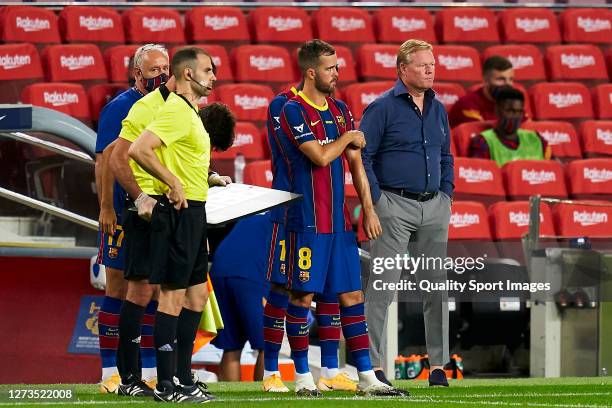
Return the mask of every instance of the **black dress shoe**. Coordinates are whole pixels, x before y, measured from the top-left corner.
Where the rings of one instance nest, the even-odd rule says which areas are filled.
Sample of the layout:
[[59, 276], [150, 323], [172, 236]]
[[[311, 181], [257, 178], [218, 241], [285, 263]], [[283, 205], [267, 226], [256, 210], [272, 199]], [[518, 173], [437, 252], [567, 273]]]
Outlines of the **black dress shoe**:
[[386, 377], [383, 370], [375, 370], [374, 372], [377, 379], [383, 383], [387, 385], [392, 386], [392, 385], [388, 379]]
[[446, 377], [446, 373], [441, 369], [436, 369], [432, 371], [431, 370], [429, 377], [429, 386], [441, 386], [448, 387], [449, 385]]

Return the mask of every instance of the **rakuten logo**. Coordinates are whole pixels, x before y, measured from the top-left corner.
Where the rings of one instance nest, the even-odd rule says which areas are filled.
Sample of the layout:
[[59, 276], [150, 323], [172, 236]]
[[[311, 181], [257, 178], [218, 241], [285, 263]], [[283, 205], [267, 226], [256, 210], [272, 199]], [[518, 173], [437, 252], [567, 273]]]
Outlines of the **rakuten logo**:
[[114, 24], [112, 19], [108, 18], [88, 16], [79, 16], [79, 25], [89, 31], [95, 31], [114, 28]]
[[19, 54], [12, 55], [6, 54], [1, 56], [0, 57], [0, 66], [5, 70], [10, 70], [20, 68], [31, 64], [31, 55], [17, 55]]
[[361, 104], [365, 106], [370, 104], [371, 103], [377, 98], [380, 96], [380, 93], [371, 92], [369, 93], [362, 93], [361, 96]]
[[[529, 213], [522, 211], [514, 212], [510, 211], [508, 215], [508, 220], [510, 224], [514, 224], [518, 227], [524, 227], [529, 225]], [[542, 213], [539, 214], [540, 222], [543, 222], [544, 220]]]
[[77, 56], [72, 55], [68, 56], [60, 56], [60, 65], [62, 68], [66, 68], [71, 71], [84, 69], [95, 65], [95, 58], [90, 55], [81, 55]]
[[571, 138], [569, 134], [564, 132], [556, 131], [552, 131], [547, 130], [539, 132], [542, 137], [547, 141], [549, 145], [557, 145], [571, 142]]
[[574, 105], [578, 105], [583, 103], [583, 99], [581, 94], [574, 94], [566, 93], [568, 94], [556, 93], [550, 93], [549, 96], [549, 103], [554, 106], [558, 108], [566, 108]]
[[275, 69], [282, 68], [285, 66], [283, 58], [268, 56], [269, 57], [261, 56], [250, 56], [249, 62], [251, 67], [255, 68], [259, 71], [267, 71]]
[[232, 146], [237, 147], [245, 145], [253, 145], [254, 143], [254, 138], [252, 134], [237, 133], [235, 136], [234, 142]]
[[352, 18], [338, 17], [332, 17], [331, 22], [332, 27], [342, 32], [353, 31], [363, 29], [367, 26], [365, 20], [351, 17]]
[[300, 29], [303, 27], [303, 23], [301, 19], [295, 18], [291, 18], [275, 17], [269, 16], [268, 21], [268, 27], [280, 32], [285, 31]]
[[494, 178], [493, 172], [488, 170], [461, 167], [459, 169], [459, 177], [463, 179], [468, 183], [479, 183], [483, 182], [492, 181]]
[[266, 181], [271, 183], [273, 180], [273, 175], [272, 171], [267, 169], [265, 172], [265, 175]]
[[527, 33], [531, 33], [548, 29], [550, 28], [550, 23], [548, 19], [541, 19], [535, 18], [533, 19], [529, 18], [517, 18], [515, 21], [515, 25], [517, 29], [521, 30]]
[[584, 68], [590, 66], [595, 66], [595, 60], [594, 56], [581, 54], [580, 55], [572, 54], [561, 54], [561, 64], [571, 69], [577, 69]]
[[532, 56], [524, 55], [515, 56], [513, 55], [508, 55], [507, 57], [508, 59], [511, 63], [514, 69], [522, 69], [528, 67], [534, 66], [534, 60]]
[[177, 28], [176, 22], [174, 19], [166, 18], [159, 18], [153, 17], [149, 18], [143, 16], [142, 23], [143, 28], [149, 29], [152, 32], [159, 32]]
[[338, 57], [337, 60], [338, 68], [346, 68], [347, 66], [347, 64], [346, 59], [342, 57]]
[[601, 19], [597, 19], [578, 17], [577, 23], [578, 27], [589, 33], [592, 32], [596, 32], [608, 30], [612, 28], [611, 24], [609, 20]]
[[54, 92], [43, 92], [43, 100], [45, 104], [48, 104], [56, 107], [61, 106], [72, 104], [79, 104], [79, 96], [75, 93], [63, 92], [61, 93], [56, 91]]
[[612, 180], [612, 170], [606, 169], [601, 169], [584, 167], [583, 172], [583, 177], [588, 180], [589, 180], [593, 183], [597, 183], [608, 182]]
[[462, 214], [458, 213], [453, 213], [450, 218], [450, 224], [455, 228], [463, 228], [472, 226], [480, 224], [480, 218], [478, 214], [474, 214], [466, 213]]
[[382, 65], [383, 68], [392, 68], [396, 66], [396, 56], [388, 53], [375, 52], [374, 56], [374, 60], [376, 64]]
[[412, 18], [398, 17], [392, 17], [392, 27], [396, 29], [401, 32], [411, 32], [419, 30], [424, 30], [427, 26], [425, 20]]
[[345, 181], [345, 185], [353, 185], [353, 181], [352, 174], [350, 171], [346, 171], [348, 172], [345, 172], [345, 178], [344, 176]]
[[222, 61], [220, 57], [218, 56], [212, 56], [212, 60], [214, 64], [214, 65], [218, 67], [222, 65]]
[[258, 96], [238, 95], [234, 95], [234, 103], [238, 106], [245, 110], [250, 110], [264, 108], [268, 106], [269, 100], [265, 97]]
[[230, 28], [239, 26], [239, 21], [237, 17], [233, 16], [217, 16], [219, 15], [210, 16], [206, 15], [204, 19], [204, 26], [210, 28], [214, 31], [224, 30]]
[[475, 17], [464, 17], [454, 16], [454, 25], [455, 27], [467, 32], [474, 31], [486, 28], [489, 26], [487, 19], [483, 18]]
[[447, 106], [452, 105], [457, 102], [458, 98], [459, 100], [459, 95], [455, 94], [445, 93], [436, 93], [436, 99], [437, 99], [442, 103]]
[[16, 27], [21, 29], [26, 32], [34, 32], [46, 30], [49, 30], [51, 25], [49, 20], [36, 18], [32, 19], [28, 17], [23, 18], [21, 17], [16, 17]]
[[450, 71], [454, 70], [458, 70], [473, 67], [474, 65], [472, 59], [468, 57], [459, 56], [443, 55], [438, 55], [438, 62], [448, 70]]
[[523, 169], [521, 172], [521, 177], [522, 181], [526, 182], [531, 185], [537, 185], [554, 182], [556, 181], [556, 177], [555, 173], [551, 171], [539, 170], [533, 170], [535, 169], [529, 170]]
[[601, 141], [606, 145], [612, 145], [612, 131], [608, 130], [601, 129], [597, 129], [596, 132], [596, 139]]
[[573, 210], [573, 222], [581, 225], [582, 226], [590, 226], [608, 222], [608, 214], [594, 211], [590, 212], [586, 211], [579, 211]]

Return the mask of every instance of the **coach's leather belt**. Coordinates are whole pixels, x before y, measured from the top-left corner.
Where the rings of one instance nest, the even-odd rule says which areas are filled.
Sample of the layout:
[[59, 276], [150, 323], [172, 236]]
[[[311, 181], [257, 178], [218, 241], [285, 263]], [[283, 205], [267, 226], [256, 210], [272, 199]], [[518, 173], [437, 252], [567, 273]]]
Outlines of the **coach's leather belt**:
[[388, 192], [398, 195], [402, 197], [418, 201], [419, 202], [423, 202], [428, 201], [435, 197], [439, 193], [437, 192], [414, 193], [404, 189], [391, 188], [387, 187], [382, 187], [381, 189]]

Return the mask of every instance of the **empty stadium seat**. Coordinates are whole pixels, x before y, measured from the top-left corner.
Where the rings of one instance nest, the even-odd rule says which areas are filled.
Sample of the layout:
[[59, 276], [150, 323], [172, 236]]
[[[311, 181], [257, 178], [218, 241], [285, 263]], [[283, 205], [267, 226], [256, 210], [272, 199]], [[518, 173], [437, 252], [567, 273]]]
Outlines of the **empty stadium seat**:
[[378, 81], [380, 82], [357, 83], [347, 86], [343, 91], [344, 95], [344, 99], [351, 111], [355, 120], [360, 120], [366, 107], [384, 92], [393, 87], [394, 83], [390, 81]]
[[[528, 232], [530, 215], [529, 205], [529, 201], [515, 201], [511, 202], [498, 202], [489, 207], [488, 211], [494, 239], [499, 240], [519, 240], [522, 236]], [[555, 234], [552, 217], [552, 213], [550, 207], [545, 203], [540, 203], [540, 226], [539, 228], [540, 236], [554, 236]]]
[[469, 148], [471, 139], [482, 132], [495, 126], [493, 121], [484, 121], [482, 122], [467, 122], [455, 127], [451, 131], [454, 143], [457, 148], [457, 152], [459, 156], [465, 157], [469, 157]]
[[120, 43], [125, 43], [125, 37], [121, 17], [115, 9], [103, 7], [93, 7], [80, 5], [78, 6], [68, 6], [62, 9], [59, 18], [59, 25], [64, 41], [72, 43], [103, 43], [107, 44]]
[[[571, 196], [580, 199], [599, 199], [612, 200], [612, 158], [590, 158], [592, 159], [576, 160], [568, 163], [566, 169]], [[612, 236], [612, 230], [610, 232]]]
[[48, 9], [42, 7], [22, 6], [7, 6], [0, 9], [0, 24], [2, 36], [2, 41], [6, 43], [25, 42], [36, 44], [52, 44], [61, 42], [57, 18], [54, 12]]
[[583, 44], [579, 45], [561, 45], [549, 46], [546, 51], [546, 58], [549, 71], [549, 77], [551, 81], [574, 80], [589, 80], [608, 81], [608, 76], [605, 61], [601, 50], [596, 46], [588, 44]]
[[286, 83], [296, 79], [296, 75], [294, 71], [289, 52], [283, 47], [267, 45], [243, 45], [233, 49], [231, 53], [235, 74], [235, 80], [241, 82]]
[[560, 19], [564, 43], [597, 43], [608, 44], [612, 35], [612, 13], [609, 9], [569, 8], [560, 14]]
[[397, 70], [396, 66], [397, 52], [398, 47], [396, 45], [374, 44], [364, 44], [358, 50], [359, 69], [361, 79], [365, 81], [374, 80], [392, 80], [397, 78]]
[[501, 170], [494, 161], [482, 159], [455, 157], [454, 162], [454, 181], [455, 185], [454, 196], [455, 200], [472, 200], [481, 202], [487, 205], [500, 201], [505, 200], [505, 192], [502, 177]]
[[84, 89], [81, 84], [62, 83], [37, 83], [28, 86], [23, 89], [21, 96], [22, 102], [59, 111], [76, 118], [86, 123], [91, 123], [90, 111], [87, 97]]
[[606, 83], [608, 84], [601, 84], [593, 88], [592, 92], [593, 102], [595, 114], [598, 119], [608, 119], [612, 118], [612, 84]]
[[[201, 48], [210, 54], [217, 71], [216, 72], [216, 84], [223, 84], [229, 82], [233, 82], [234, 78], [232, 70], [229, 56], [225, 47], [218, 44], [195, 44], [194, 46]], [[169, 51], [170, 60], [178, 50], [185, 47], [185, 45], [181, 46], [176, 46]]]
[[260, 43], [301, 43], [313, 38], [311, 19], [305, 9], [298, 7], [258, 7], [250, 12], [249, 18], [250, 18], [253, 36], [253, 41]]
[[461, 85], [457, 83], [435, 82], [433, 88], [436, 93], [436, 97], [439, 101], [443, 103], [447, 113], [457, 101], [460, 98], [465, 95], [465, 89]]
[[357, 81], [357, 74], [356, 65], [351, 49], [347, 47], [339, 45], [334, 46], [336, 52], [339, 71], [339, 83], [343, 84], [355, 82]]
[[509, 43], [561, 43], [561, 37], [560, 30], [556, 15], [551, 9], [543, 8], [508, 8], [499, 13], [499, 26], [501, 35], [504, 42]]
[[0, 103], [16, 103], [19, 101], [22, 89], [29, 84], [40, 81], [43, 77], [43, 71], [38, 51], [34, 45], [30, 44], [2, 44], [0, 48]]
[[501, 169], [503, 174], [507, 195], [514, 200], [526, 200], [532, 195], [540, 195], [548, 197], [566, 198], [567, 194], [563, 169], [562, 165], [558, 162], [551, 160], [516, 160], [506, 163]]
[[587, 88], [584, 84], [575, 82], [560, 82], [556, 83], [540, 83], [533, 86], [528, 90], [531, 97], [534, 114], [535, 119], [541, 120], [546, 119], [588, 119], [593, 117], [593, 112], [590, 94]]
[[544, 63], [542, 55], [538, 48], [530, 44], [523, 44], [521, 45], [498, 45], [489, 47], [485, 49], [482, 55], [483, 61], [492, 56], [497, 55], [507, 58], [512, 64], [516, 81], [546, 81], [547, 77]]
[[375, 43], [375, 37], [371, 18], [367, 10], [357, 8], [341, 7], [322, 7], [318, 10], [314, 11], [312, 15], [314, 28], [314, 34], [319, 38], [332, 44], [341, 43]]
[[552, 156], [564, 160], [569, 160], [582, 157], [582, 153], [578, 136], [576, 130], [572, 124], [568, 122], [558, 121], [529, 121], [524, 123], [521, 127], [525, 129], [536, 131], [540, 136], [546, 140], [551, 149]]
[[218, 100], [228, 105], [239, 121], [254, 121], [263, 124], [267, 118], [267, 109], [269, 104], [275, 96], [271, 88], [267, 86], [254, 84], [228, 84], [217, 87], [215, 91]]
[[212, 158], [213, 168], [220, 174], [230, 175], [233, 179], [235, 174], [234, 161], [238, 154], [242, 154], [247, 162], [266, 159], [268, 149], [264, 134], [252, 123], [248, 122], [237, 122], [236, 124], [234, 144], [231, 148], [224, 152], [212, 151]]
[[102, 55], [98, 47], [92, 44], [83, 44], [79, 45], [48, 45], [43, 51], [42, 56], [43, 64], [46, 69], [46, 77], [48, 81], [58, 82], [69, 81], [78, 81], [82, 82], [93, 81], [107, 81], [107, 73]]
[[458, 201], [453, 202], [451, 209], [451, 214], [448, 233], [448, 240], [472, 240], [476, 239], [487, 240], [491, 240], [491, 233], [486, 208], [482, 203], [473, 201]]
[[264, 160], [262, 161], [258, 161], [247, 163], [244, 169], [244, 183], [247, 184], [260, 186], [270, 188], [272, 184], [273, 176], [271, 168], [271, 162], [268, 160]]
[[566, 237], [587, 237], [591, 238], [610, 237], [612, 234], [612, 207], [608, 206], [601, 206], [561, 203], [553, 206], [553, 216], [555, 223], [557, 234]]
[[425, 9], [401, 7], [385, 7], [374, 12], [374, 20], [376, 35], [379, 43], [402, 43], [409, 38], [417, 38], [433, 44], [437, 42], [432, 15]]
[[600, 121], [590, 120], [582, 123], [580, 127], [580, 132], [583, 145], [583, 149], [587, 157], [605, 157], [612, 156], [612, 121]]
[[176, 10], [157, 7], [134, 7], [127, 10], [123, 13], [123, 22], [127, 40], [128, 42], [137, 44], [146, 43], [180, 44], [186, 42], [180, 15]]
[[480, 82], [482, 79], [480, 60], [480, 56], [478, 52], [475, 48], [467, 46], [449, 45], [436, 45], [433, 51], [436, 62], [436, 81], [443, 81], [469, 83]]
[[125, 91], [129, 86], [126, 84], [99, 84], [91, 87], [87, 91], [90, 108], [91, 117], [94, 123], [98, 121], [100, 112], [105, 105], [117, 95], [121, 92]]
[[227, 43], [235, 44], [246, 43], [250, 42], [250, 37], [246, 18], [240, 8], [236, 7], [229, 7], [207, 6], [205, 7], [195, 7], [187, 11], [185, 15], [186, 33], [189, 42], [198, 42], [205, 43], [209, 42], [222, 44]]
[[439, 11], [436, 16], [436, 32], [441, 43], [496, 43], [500, 42], [495, 15], [492, 10], [485, 8], [459, 7], [444, 8]]
[[139, 47], [138, 45], [119, 45], [106, 49], [104, 52], [104, 57], [110, 82], [126, 82], [128, 79], [128, 72], [129, 62]]

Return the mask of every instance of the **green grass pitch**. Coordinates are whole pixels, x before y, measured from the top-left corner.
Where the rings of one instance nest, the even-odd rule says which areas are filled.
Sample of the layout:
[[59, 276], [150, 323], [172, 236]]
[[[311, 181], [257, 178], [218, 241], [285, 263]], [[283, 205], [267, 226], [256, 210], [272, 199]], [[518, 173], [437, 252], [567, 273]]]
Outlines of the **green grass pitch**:
[[[334, 407], [390, 407], [423, 406], [446, 407], [560, 407], [572, 408], [595, 407], [612, 407], [612, 377], [593, 378], [521, 379], [464, 380], [451, 382], [450, 388], [429, 388], [424, 381], [397, 381], [394, 385], [412, 392], [410, 397], [401, 399], [380, 397], [358, 397], [346, 392], [329, 392], [319, 399], [298, 398], [292, 394], [268, 394], [260, 391], [260, 383], [218, 383], [209, 385], [210, 389], [218, 398], [210, 404], [234, 408], [245, 407], [289, 407], [293, 408]], [[96, 385], [54, 385], [25, 386], [17, 385], [0, 385], [0, 408], [13, 406], [26, 407], [39, 407], [43, 406], [62, 407], [84, 406], [89, 407], [118, 407], [131, 405], [137, 407], [159, 407], [159, 404], [147, 399], [98, 394]], [[64, 389], [69, 387], [76, 391], [78, 400], [65, 402], [55, 400], [42, 403], [20, 402], [8, 399], [8, 390], [29, 388], [38, 389]]]

